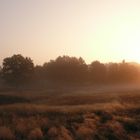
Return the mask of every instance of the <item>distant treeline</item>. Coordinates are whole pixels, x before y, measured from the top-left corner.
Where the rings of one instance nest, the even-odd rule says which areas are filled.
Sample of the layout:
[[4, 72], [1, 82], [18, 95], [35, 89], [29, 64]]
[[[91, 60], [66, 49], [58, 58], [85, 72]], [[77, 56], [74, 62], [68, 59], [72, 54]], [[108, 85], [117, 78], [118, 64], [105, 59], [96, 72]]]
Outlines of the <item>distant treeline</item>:
[[50, 60], [50, 62], [45, 62], [42, 66], [36, 65], [38, 66], [34, 66], [33, 61], [32, 62], [31, 58], [25, 57], [19, 54], [17, 55], [13, 55], [12, 57], [8, 57], [3, 60], [3, 63], [0, 72], [1, 79], [3, 79], [6, 83], [11, 84], [21, 84], [29, 82], [53, 81], [58, 82], [66, 82], [72, 83], [77, 82], [75, 83], [87, 82], [96, 84], [113, 83], [122, 83], [139, 82], [140, 80], [140, 65], [138, 64], [132, 63], [128, 63], [124, 61], [120, 63], [109, 63], [105, 64], [98, 61], [93, 61], [90, 65], [86, 64], [82, 57], [79, 58], [66, 56], [60, 56], [54, 60]]

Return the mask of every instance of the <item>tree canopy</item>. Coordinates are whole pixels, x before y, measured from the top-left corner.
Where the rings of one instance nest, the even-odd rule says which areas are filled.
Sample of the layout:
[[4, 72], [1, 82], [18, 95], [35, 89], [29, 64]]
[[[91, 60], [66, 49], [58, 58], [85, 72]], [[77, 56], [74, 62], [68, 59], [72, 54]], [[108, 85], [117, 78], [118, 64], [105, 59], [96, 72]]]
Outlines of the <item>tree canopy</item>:
[[26, 82], [30, 79], [32, 75], [34, 70], [34, 66], [33, 62], [30, 58], [26, 57], [21, 56], [23, 55], [17, 54], [19, 55], [13, 55], [12, 57], [8, 57], [3, 60], [2, 75], [2, 76], [7, 83], [14, 84], [18, 84]]
[[60, 56], [55, 59], [56, 60], [51, 60], [48, 62], [44, 63], [44, 65], [36, 66], [34, 67], [33, 61], [28, 57], [23, 57], [22, 55], [18, 54], [19, 55], [14, 55], [10, 57], [5, 58], [3, 61], [3, 65], [0, 74], [7, 83], [12, 84], [19, 84], [24, 83], [28, 81], [33, 77], [33, 81], [42, 83], [42, 81], [45, 82], [53, 81], [56, 82], [65, 82], [65, 83], [69, 82], [73, 83], [78, 82], [76, 83], [86, 82], [95, 84], [110, 83], [136, 82], [140, 81], [140, 66], [139, 64], [125, 63], [127, 62], [123, 61], [120, 63], [111, 63], [105, 64], [98, 61], [94, 61], [90, 64], [86, 64], [84, 60], [81, 57], [79, 58], [67, 56]]
[[45, 63], [44, 66], [45, 71], [46, 75], [47, 78], [50, 79], [62, 81], [79, 81], [84, 80], [84, 79], [86, 75], [87, 70], [87, 66], [85, 62], [82, 58], [71, 57], [67, 56], [59, 56], [60, 57], [56, 58], [56, 60], [48, 62], [50, 63]]

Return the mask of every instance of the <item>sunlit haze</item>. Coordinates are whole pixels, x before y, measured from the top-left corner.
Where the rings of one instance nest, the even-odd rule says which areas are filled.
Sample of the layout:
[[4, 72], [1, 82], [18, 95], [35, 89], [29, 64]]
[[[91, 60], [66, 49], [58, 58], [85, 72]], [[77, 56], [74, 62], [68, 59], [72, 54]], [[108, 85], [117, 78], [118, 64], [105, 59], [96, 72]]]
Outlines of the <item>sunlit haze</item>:
[[60, 55], [66, 55], [80, 57], [80, 56], [88, 63], [94, 60], [98, 60], [102, 62], [119, 62], [123, 60], [140, 62], [140, 0], [0, 0], [0, 62], [2, 62], [2, 59], [8, 56], [15, 54], [20, 54], [31, 57], [34, 60], [35, 64], [41, 64], [55, 58]]

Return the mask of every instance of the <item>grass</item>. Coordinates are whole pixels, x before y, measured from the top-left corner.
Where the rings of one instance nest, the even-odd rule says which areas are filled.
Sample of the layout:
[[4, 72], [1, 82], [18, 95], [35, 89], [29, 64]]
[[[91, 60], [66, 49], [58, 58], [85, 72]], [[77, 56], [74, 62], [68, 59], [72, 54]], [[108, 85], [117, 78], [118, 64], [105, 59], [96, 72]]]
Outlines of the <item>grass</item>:
[[101, 90], [97, 90], [94, 88], [89, 87], [89, 91], [87, 87], [83, 88], [79, 87], [78, 88], [68, 89], [64, 88], [52, 90], [49, 89], [45, 90], [35, 91], [31, 90], [13, 91], [2, 91], [0, 97], [0, 139], [3, 140], [68, 140], [133, 140], [140, 139], [140, 90], [132, 89], [134, 90], [126, 89], [120, 90], [106, 88]]

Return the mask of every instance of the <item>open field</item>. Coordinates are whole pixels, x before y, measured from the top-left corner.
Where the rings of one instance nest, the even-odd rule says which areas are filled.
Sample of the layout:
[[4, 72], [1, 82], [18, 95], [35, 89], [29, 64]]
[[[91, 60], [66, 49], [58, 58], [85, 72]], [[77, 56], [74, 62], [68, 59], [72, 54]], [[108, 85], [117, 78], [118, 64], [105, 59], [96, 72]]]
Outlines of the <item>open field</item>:
[[139, 86], [134, 86], [126, 85], [124, 86], [87, 86], [59, 87], [48, 88], [43, 90], [39, 89], [33, 90], [29, 89], [27, 90], [20, 89], [16, 90], [12, 89], [0, 89], [0, 139], [5, 140], [71, 140], [140, 140], [140, 90]]

